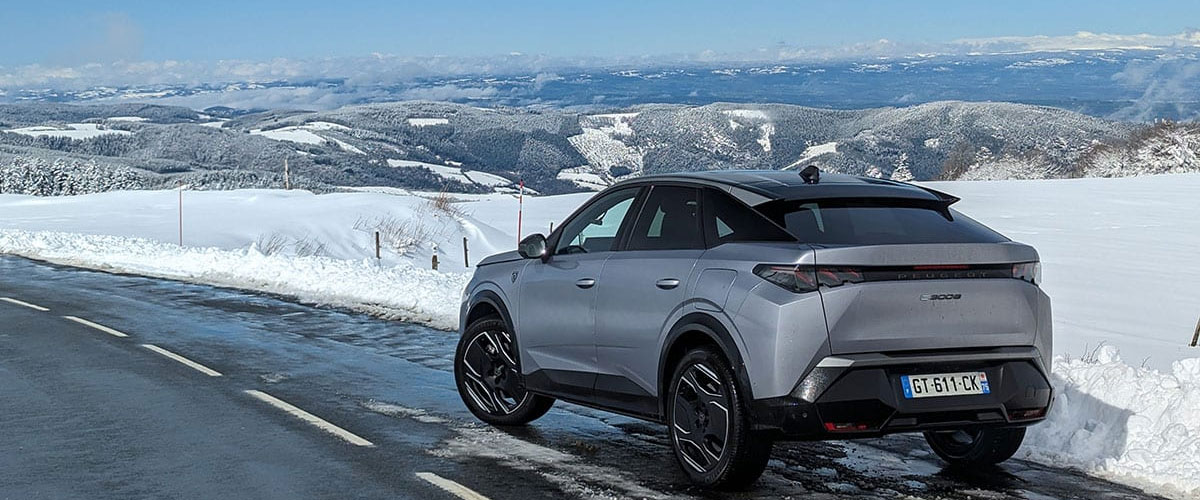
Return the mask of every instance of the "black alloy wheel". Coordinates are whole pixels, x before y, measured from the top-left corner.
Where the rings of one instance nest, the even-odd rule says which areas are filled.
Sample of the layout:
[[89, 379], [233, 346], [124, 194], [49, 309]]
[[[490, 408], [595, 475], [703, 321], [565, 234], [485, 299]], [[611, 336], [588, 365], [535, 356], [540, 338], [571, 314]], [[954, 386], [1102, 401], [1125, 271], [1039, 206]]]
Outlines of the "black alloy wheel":
[[488, 423], [496, 425], [519, 425], [527, 423], [545, 414], [553, 404], [553, 399], [528, 392], [524, 386], [513, 337], [503, 320], [496, 318], [485, 318], [471, 324], [460, 341], [455, 358], [455, 376], [460, 395], [467, 406], [475, 416]]

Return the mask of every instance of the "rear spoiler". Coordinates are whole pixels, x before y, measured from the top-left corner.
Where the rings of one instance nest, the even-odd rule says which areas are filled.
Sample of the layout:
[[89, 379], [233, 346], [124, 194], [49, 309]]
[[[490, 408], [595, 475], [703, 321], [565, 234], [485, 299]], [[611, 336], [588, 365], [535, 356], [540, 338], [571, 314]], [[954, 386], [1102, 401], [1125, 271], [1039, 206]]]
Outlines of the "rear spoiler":
[[954, 219], [949, 207], [953, 204], [961, 200], [960, 198], [949, 194], [922, 186], [915, 186], [937, 197], [936, 205], [938, 210], [945, 219], [950, 220]]
[[961, 200], [961, 198], [939, 191], [926, 187], [913, 184], [913, 186], [917, 187], [935, 196], [943, 207], [947, 208], [951, 205]]

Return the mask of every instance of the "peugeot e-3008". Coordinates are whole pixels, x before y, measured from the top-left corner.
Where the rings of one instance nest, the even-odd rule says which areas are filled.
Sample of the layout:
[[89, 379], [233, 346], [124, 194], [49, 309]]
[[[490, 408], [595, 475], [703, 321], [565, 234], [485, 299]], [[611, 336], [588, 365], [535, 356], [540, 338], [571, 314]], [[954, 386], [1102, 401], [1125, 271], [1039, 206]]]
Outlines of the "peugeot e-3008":
[[1052, 344], [1050, 300], [1040, 288], [1040, 259], [1034, 248], [1013, 241], [954, 210], [955, 196], [911, 184], [821, 172], [812, 166], [801, 171], [722, 171], [648, 176], [618, 183], [593, 197], [548, 236], [536, 234], [521, 240], [518, 249], [482, 260], [464, 293], [455, 369], [457, 387], [469, 411], [491, 425], [523, 425], [546, 413], [556, 399], [666, 424], [678, 465], [692, 481], [706, 486], [734, 488], [749, 485], [764, 472], [774, 441], [861, 438], [901, 432], [922, 432], [933, 451], [951, 465], [995, 464], [1011, 457], [1023, 441], [1026, 426], [1044, 420], [1053, 397], [1047, 375]]

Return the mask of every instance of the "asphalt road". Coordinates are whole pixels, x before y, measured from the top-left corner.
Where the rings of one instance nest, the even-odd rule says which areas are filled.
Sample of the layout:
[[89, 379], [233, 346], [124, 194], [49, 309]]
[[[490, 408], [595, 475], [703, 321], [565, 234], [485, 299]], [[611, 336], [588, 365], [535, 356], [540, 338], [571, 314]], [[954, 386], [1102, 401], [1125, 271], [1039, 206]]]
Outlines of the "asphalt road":
[[245, 498], [694, 498], [1041, 498], [1098, 499], [1153, 498], [1137, 490], [1080, 473], [1016, 460], [983, 471], [946, 471], [918, 437], [904, 436], [839, 443], [788, 443], [779, 445], [763, 481], [752, 491], [733, 494], [709, 492], [691, 487], [676, 467], [661, 427], [564, 403], [526, 429], [500, 430], [478, 424], [465, 409], [454, 390], [451, 366], [454, 334], [235, 290], [74, 269], [0, 256], [0, 299], [0, 316], [0, 498], [22, 499]]

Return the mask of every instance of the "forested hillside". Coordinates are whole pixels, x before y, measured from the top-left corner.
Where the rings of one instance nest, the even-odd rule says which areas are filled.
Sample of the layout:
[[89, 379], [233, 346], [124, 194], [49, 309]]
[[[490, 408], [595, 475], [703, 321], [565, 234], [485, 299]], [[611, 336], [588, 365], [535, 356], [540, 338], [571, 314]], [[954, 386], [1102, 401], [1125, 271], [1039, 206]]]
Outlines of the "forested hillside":
[[1116, 176], [1199, 170], [1200, 132], [1194, 124], [1117, 122], [1055, 108], [1016, 104], [945, 101], [905, 107], [845, 111], [776, 104], [649, 105], [588, 114], [557, 109], [505, 108], [487, 109], [452, 103], [407, 102], [354, 106], [319, 112], [277, 110], [249, 113], [134, 104], [94, 105], [31, 103], [0, 106], [0, 192], [63, 194], [133, 188], [159, 188], [186, 184], [198, 189], [282, 186], [285, 160], [293, 186], [329, 191], [341, 187], [384, 186], [459, 192], [511, 191], [521, 179], [534, 191], [550, 193], [597, 189], [629, 176], [666, 172], [715, 169], [781, 169], [816, 164], [827, 170], [905, 180], [1010, 179]]

